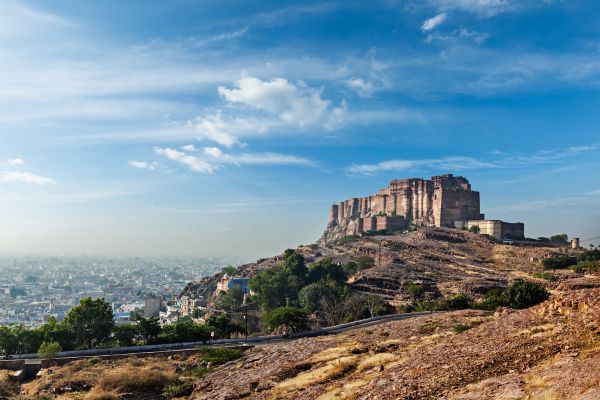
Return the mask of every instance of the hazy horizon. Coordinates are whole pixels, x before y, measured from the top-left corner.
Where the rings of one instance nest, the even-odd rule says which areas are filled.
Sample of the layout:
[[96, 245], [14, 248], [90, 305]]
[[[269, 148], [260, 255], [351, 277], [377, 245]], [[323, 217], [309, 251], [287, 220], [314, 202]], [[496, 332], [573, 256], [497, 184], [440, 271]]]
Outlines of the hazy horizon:
[[465, 176], [481, 195], [481, 210], [487, 218], [524, 223], [528, 238], [563, 233], [586, 240], [600, 235], [600, 9], [585, 1], [499, 0], [407, 0], [365, 4], [352, 1], [253, 2], [235, 1], [94, 2], [25, 0], [0, 2], [0, 250], [0, 254], [57, 255], [197, 256], [249, 261], [317, 240], [327, 224], [330, 203], [375, 193], [395, 178], [424, 177], [449, 173]]

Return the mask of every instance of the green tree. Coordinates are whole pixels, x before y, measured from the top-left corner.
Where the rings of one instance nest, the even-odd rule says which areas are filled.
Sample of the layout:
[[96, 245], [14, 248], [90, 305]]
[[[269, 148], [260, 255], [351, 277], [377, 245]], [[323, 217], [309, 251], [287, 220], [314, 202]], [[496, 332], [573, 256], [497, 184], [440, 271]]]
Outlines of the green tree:
[[554, 242], [559, 243], [568, 241], [568, 235], [564, 233], [562, 234], [560, 234], [551, 236], [549, 240], [552, 242]]
[[307, 273], [308, 272], [305, 261], [304, 256], [296, 251], [291, 249], [287, 249], [284, 253], [283, 258], [283, 267], [302, 282], [306, 279]]
[[286, 328], [286, 332], [290, 333], [303, 331], [308, 329], [308, 316], [306, 312], [296, 307], [279, 307], [266, 314], [264, 318], [264, 323], [271, 329], [275, 329], [282, 326]]
[[118, 346], [125, 347], [132, 346], [139, 335], [139, 325], [127, 324], [120, 324], [113, 327], [112, 335]]
[[298, 297], [300, 306], [309, 312], [314, 312], [322, 309], [323, 301], [335, 302], [339, 302], [341, 297], [338, 289], [332, 284], [328, 284], [324, 282], [315, 282], [303, 287], [300, 291]]
[[11, 356], [17, 352], [17, 342], [16, 338], [14, 334], [10, 328], [6, 326], [0, 326], [0, 353], [4, 356]]
[[507, 301], [509, 307], [519, 309], [528, 308], [544, 301], [549, 297], [549, 294], [544, 287], [544, 286], [536, 282], [521, 280], [517, 280], [505, 290], [504, 295]]
[[233, 267], [235, 266], [228, 265], [228, 266], [223, 268], [222, 270], [223, 274], [227, 274], [229, 276], [236, 276], [238, 273], [237, 268]]
[[297, 277], [289, 272], [287, 269], [280, 265], [261, 272], [252, 277], [249, 284], [252, 291], [256, 293], [256, 298], [261, 306], [267, 310], [286, 305], [288, 300], [295, 300], [301, 287], [301, 283]]
[[370, 295], [365, 297], [364, 302], [364, 308], [369, 312], [369, 317], [373, 317], [381, 315], [389, 314], [389, 308], [386, 302], [379, 296]]
[[477, 225], [473, 225], [469, 228], [469, 232], [477, 234], [480, 233], [480, 227]]
[[58, 342], [43, 342], [40, 346], [38, 350], [38, 354], [40, 358], [50, 360], [55, 358], [62, 349]]
[[103, 299], [92, 299], [88, 297], [81, 300], [79, 305], [70, 310], [65, 319], [65, 323], [70, 329], [75, 339], [75, 342], [78, 346], [86, 348], [92, 348], [107, 342], [110, 338], [111, 333], [114, 325], [113, 318], [113, 313], [110, 304]]
[[406, 293], [410, 295], [410, 296], [413, 301], [417, 301], [419, 297], [423, 294], [424, 290], [423, 285], [416, 283], [411, 283], [406, 286]]
[[244, 296], [244, 291], [241, 286], [237, 285], [233, 285], [227, 292], [221, 294], [219, 298], [216, 303], [216, 306], [223, 309], [230, 310], [234, 309], [238, 307], [242, 304]]
[[355, 274], [360, 271], [374, 267], [375, 263], [374, 259], [372, 257], [365, 255], [360, 255], [356, 260], [346, 263], [343, 268], [346, 275], [351, 276]]
[[209, 339], [211, 328], [208, 326], [194, 323], [191, 319], [185, 318], [174, 324], [165, 325], [160, 335], [159, 341], [171, 343], [197, 341], [205, 341]]
[[145, 318], [141, 317], [137, 319], [139, 332], [142, 338], [148, 343], [153, 343], [161, 332], [161, 328], [158, 317], [153, 317]]
[[338, 264], [332, 262], [330, 258], [327, 257], [322, 259], [317, 262], [310, 265], [308, 272], [310, 282], [327, 281], [332, 281], [336, 283], [341, 285], [345, 284], [347, 277], [342, 266]]
[[240, 335], [245, 333], [245, 327], [240, 324], [236, 322], [231, 321], [225, 314], [219, 314], [221, 315], [210, 317], [208, 320], [206, 325], [213, 331], [215, 332], [218, 338], [229, 338], [235, 334], [240, 334]]

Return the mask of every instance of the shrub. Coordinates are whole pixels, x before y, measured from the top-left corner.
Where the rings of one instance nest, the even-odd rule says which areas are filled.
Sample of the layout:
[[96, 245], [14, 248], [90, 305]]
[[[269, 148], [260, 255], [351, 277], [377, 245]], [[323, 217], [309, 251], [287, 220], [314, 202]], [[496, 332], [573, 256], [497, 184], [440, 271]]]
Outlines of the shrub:
[[470, 324], [457, 324], [453, 329], [455, 333], [459, 334], [464, 332], [472, 328], [473, 326]]
[[504, 291], [500, 289], [492, 289], [487, 292], [484, 296], [483, 302], [479, 303], [475, 303], [474, 306], [476, 308], [491, 311], [497, 310], [496, 309], [501, 306], [507, 306], [508, 303], [504, 295]]
[[423, 286], [420, 284], [414, 283], [410, 283], [410, 284], [406, 286], [406, 293], [409, 294], [412, 300], [415, 301], [423, 294], [424, 290]]
[[170, 399], [175, 398], [186, 397], [186, 398], [192, 394], [194, 387], [194, 381], [187, 381], [182, 383], [169, 385], [164, 389], [162, 393], [163, 397], [169, 398]]
[[480, 227], [478, 225], [474, 225], [472, 226], [468, 229], [469, 231], [469, 232], [477, 234], [480, 233]]
[[299, 304], [306, 310], [310, 312], [316, 311], [320, 309], [323, 301], [334, 302], [338, 302], [340, 299], [340, 295], [337, 289], [332, 285], [322, 282], [317, 282], [308, 285], [301, 289], [298, 296], [299, 298]]
[[43, 342], [40, 346], [38, 350], [38, 354], [40, 358], [50, 360], [55, 358], [62, 349], [58, 342]]
[[176, 382], [175, 375], [155, 370], [127, 369], [128, 370], [111, 371], [105, 372], [98, 382], [97, 387], [105, 391], [120, 393], [145, 392], [160, 393], [168, 386]]
[[306, 312], [300, 309], [293, 307], [280, 307], [266, 314], [264, 318], [264, 323], [272, 329], [283, 326], [287, 329], [287, 332], [298, 332], [308, 329], [308, 316]]
[[220, 365], [225, 363], [239, 358], [243, 355], [243, 351], [239, 349], [229, 348], [208, 348], [200, 350], [199, 357], [204, 361], [209, 362], [213, 365]]
[[544, 287], [539, 283], [521, 280], [517, 280], [505, 290], [504, 295], [509, 307], [519, 309], [528, 308], [544, 301], [549, 297], [549, 294]]
[[437, 308], [437, 310], [449, 311], [465, 309], [470, 308], [473, 301], [468, 295], [461, 293], [441, 300]]
[[569, 269], [579, 273], [585, 272], [586, 273], [591, 274], [595, 273], [600, 270], [600, 261], [584, 260], [586, 261], [582, 261], [575, 265], [569, 267]]
[[554, 257], [547, 258], [542, 261], [544, 268], [549, 269], [560, 269], [567, 268], [577, 263], [577, 260], [574, 258], [564, 254]]
[[535, 278], [542, 279], [550, 281], [555, 281], [556, 279], [556, 277], [550, 272], [538, 272], [531, 275]]

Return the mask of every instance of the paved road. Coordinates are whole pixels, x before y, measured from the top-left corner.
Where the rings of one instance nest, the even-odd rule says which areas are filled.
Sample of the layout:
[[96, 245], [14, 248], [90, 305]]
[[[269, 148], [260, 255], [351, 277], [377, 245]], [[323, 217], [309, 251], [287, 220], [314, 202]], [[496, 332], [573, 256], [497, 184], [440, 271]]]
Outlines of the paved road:
[[[413, 318], [419, 316], [432, 314], [429, 312], [420, 312], [416, 313], [396, 314], [375, 317], [366, 319], [329, 327], [314, 331], [304, 332], [292, 334], [285, 338], [281, 335], [271, 335], [252, 337], [245, 339], [222, 339], [206, 342], [194, 342], [166, 344], [137, 346], [74, 351], [66, 351], [58, 353], [57, 358], [76, 358], [100, 356], [133, 354], [148, 353], [158, 353], [172, 351], [190, 350], [205, 347], [217, 347], [251, 345], [261, 345], [280, 341], [291, 340], [308, 337], [314, 337], [340, 333], [345, 331], [357, 329], [380, 324], [392, 321]], [[13, 356], [13, 360], [26, 359], [38, 359], [38, 354], [23, 354]]]

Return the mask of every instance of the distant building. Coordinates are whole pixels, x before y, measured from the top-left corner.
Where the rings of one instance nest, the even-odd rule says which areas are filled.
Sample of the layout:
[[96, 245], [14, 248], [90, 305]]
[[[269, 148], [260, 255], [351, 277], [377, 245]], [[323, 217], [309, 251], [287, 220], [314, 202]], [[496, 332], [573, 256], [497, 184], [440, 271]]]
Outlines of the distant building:
[[463, 223], [460, 227], [470, 229], [475, 226], [479, 227], [479, 233], [489, 235], [499, 240], [506, 239], [524, 239], [524, 223], [511, 223], [498, 220], [470, 220]]
[[245, 277], [229, 277], [226, 273], [217, 284], [217, 288], [216, 291], [217, 293], [229, 291], [232, 287], [237, 286], [242, 289], [244, 293], [248, 294], [250, 293], [249, 284], [249, 278]]
[[162, 297], [153, 294], [145, 295], [144, 302], [144, 318], [153, 317], [158, 317], [162, 308]]

